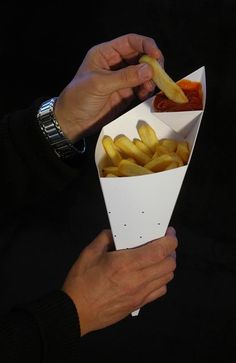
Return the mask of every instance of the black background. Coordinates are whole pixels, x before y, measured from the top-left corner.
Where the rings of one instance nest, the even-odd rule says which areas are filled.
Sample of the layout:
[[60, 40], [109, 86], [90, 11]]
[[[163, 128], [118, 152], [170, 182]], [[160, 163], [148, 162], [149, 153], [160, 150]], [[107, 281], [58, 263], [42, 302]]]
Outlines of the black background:
[[[113, 326], [83, 338], [81, 345], [81, 359], [87, 362], [150, 362], [154, 361], [171, 362], [179, 359], [190, 362], [232, 362], [228, 355], [234, 345], [236, 320], [235, 305], [236, 268], [235, 213], [235, 107], [236, 103], [235, 82], [236, 78], [235, 53], [235, 24], [236, 6], [234, 1], [157, 1], [105, 1], [78, 3], [72, 2], [42, 3], [9, 2], [0, 13], [0, 34], [1, 82], [0, 115], [27, 107], [37, 98], [43, 96], [49, 97], [57, 95], [72, 78], [90, 47], [123, 34], [134, 32], [153, 37], [165, 55], [165, 68], [172, 78], [177, 80], [204, 65], [206, 69], [207, 85], [207, 102], [193, 157], [181, 190], [171, 221], [177, 230], [179, 241], [176, 278], [170, 285], [166, 296], [142, 309], [138, 318], [128, 318]], [[90, 151], [89, 164], [85, 166], [80, 180], [62, 195], [54, 205], [47, 206], [47, 214], [40, 226], [37, 217], [45, 214], [45, 205], [25, 214], [14, 233], [17, 242], [5, 252], [5, 259], [1, 267], [2, 274], [1, 283], [2, 289], [1, 304], [3, 312], [18, 302], [27, 301], [61, 285], [68, 269], [81, 249], [94, 238], [101, 229], [109, 225], [96, 173], [93, 156], [96, 135], [88, 139], [88, 147]]]

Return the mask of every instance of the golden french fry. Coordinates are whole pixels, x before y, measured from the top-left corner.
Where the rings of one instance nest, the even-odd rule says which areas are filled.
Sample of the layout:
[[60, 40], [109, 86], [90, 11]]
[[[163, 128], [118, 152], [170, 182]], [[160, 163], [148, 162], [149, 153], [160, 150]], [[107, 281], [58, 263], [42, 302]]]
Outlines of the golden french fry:
[[135, 159], [130, 157], [125, 160], [127, 160], [134, 163], [137, 163]]
[[150, 148], [140, 140], [138, 138], [134, 138], [133, 141], [134, 144], [142, 151], [151, 157], [152, 157], [153, 154]]
[[176, 154], [180, 156], [180, 157], [183, 161], [185, 165], [186, 164], [188, 160], [190, 153], [189, 146], [187, 141], [179, 141], [177, 145]]
[[164, 170], [169, 170], [175, 168], [179, 167], [178, 166], [178, 163], [175, 161], [171, 162]]
[[114, 142], [127, 156], [135, 159], [139, 164], [143, 165], [147, 163], [151, 158], [137, 147], [127, 136], [123, 135], [120, 135], [115, 138]]
[[109, 173], [105, 176], [108, 177], [119, 177], [117, 175], [110, 173]]
[[173, 158], [169, 155], [168, 154], [164, 154], [160, 156], [151, 160], [150, 162], [144, 165], [144, 167], [154, 172], [158, 172], [163, 171], [173, 162]]
[[159, 145], [161, 145], [167, 148], [170, 152], [174, 152], [176, 150], [177, 146], [177, 141], [173, 139], [168, 138], [164, 138], [159, 141]]
[[118, 169], [120, 174], [124, 176], [135, 176], [148, 174], [152, 174], [152, 171], [149, 170], [142, 166], [136, 164], [127, 160], [122, 160], [119, 164]]
[[140, 137], [142, 142], [150, 149], [153, 151], [151, 152], [155, 152], [156, 148], [156, 146], [158, 143], [158, 138], [154, 129], [148, 124], [144, 122], [140, 122], [138, 126], [137, 127], [138, 133]]
[[118, 167], [116, 166], [106, 166], [108, 167], [104, 167], [102, 170], [102, 174], [105, 176], [107, 176], [107, 174], [112, 174], [118, 176], [120, 176], [118, 171]]
[[161, 66], [157, 60], [156, 59], [145, 54], [139, 60], [140, 63], [146, 63], [150, 65], [152, 67], [153, 71], [153, 80], [156, 84], [159, 89], [171, 100], [177, 103], [187, 103], [188, 99], [184, 93], [180, 86], [173, 81]]
[[179, 167], [184, 165], [183, 161], [179, 155], [177, 154], [175, 153], [177, 152], [172, 152], [168, 154], [173, 158], [173, 159], [176, 163], [177, 161], [178, 167]]
[[152, 158], [155, 158], [165, 154], [169, 154], [169, 150], [166, 146], [162, 145], [159, 145], [159, 143], [156, 147], [156, 151], [153, 156]]
[[114, 166], [117, 166], [122, 159], [122, 158], [114, 143], [113, 139], [109, 136], [104, 136], [102, 140], [102, 143], [105, 150], [107, 154], [111, 160]]

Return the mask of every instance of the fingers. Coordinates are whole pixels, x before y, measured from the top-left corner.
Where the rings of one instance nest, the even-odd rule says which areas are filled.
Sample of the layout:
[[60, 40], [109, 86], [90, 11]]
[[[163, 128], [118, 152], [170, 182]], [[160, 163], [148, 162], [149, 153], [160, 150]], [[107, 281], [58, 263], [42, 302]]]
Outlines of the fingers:
[[110, 46], [116, 51], [125, 59], [130, 59], [136, 55], [144, 53], [149, 55], [159, 60], [162, 65], [164, 62], [164, 57], [161, 51], [158, 47], [154, 39], [149, 37], [137, 34], [128, 34], [117, 38], [109, 42]]
[[146, 284], [147, 283], [160, 279], [164, 276], [168, 274], [173, 273], [176, 268], [176, 259], [172, 256], [168, 257], [159, 263], [149, 266], [139, 271], [141, 281]]
[[138, 98], [142, 101], [143, 101], [148, 98], [152, 96], [154, 93], [156, 86], [152, 80], [150, 80], [145, 82], [139, 86], [135, 88], [135, 93]]
[[[103, 76], [108, 77], [107, 82], [103, 83], [102, 87], [108, 93], [114, 92], [122, 89], [129, 88], [133, 88], [138, 86], [152, 79], [152, 70], [150, 66], [146, 64], [139, 65], [134, 65], [123, 68], [117, 71], [114, 71]], [[105, 82], [105, 77], [104, 80]]]
[[155, 301], [156, 300], [167, 293], [167, 286], [165, 285], [160, 288], [151, 292], [144, 300], [140, 306], [139, 306], [140, 308], [151, 302]]
[[175, 227], [170, 226], [167, 228], [166, 235], [174, 236], [175, 237], [176, 236], [176, 232], [174, 228]]
[[178, 242], [176, 237], [172, 235], [169, 235], [153, 241], [143, 246], [130, 250], [129, 251], [130, 253], [131, 263], [136, 264], [137, 268], [142, 269], [152, 265], [160, 262], [166, 258], [166, 257], [171, 255], [175, 250], [177, 248]]
[[167, 285], [174, 277], [173, 271], [160, 278], [149, 283], [147, 283], [137, 289], [133, 291], [132, 292], [131, 296], [132, 296], [131, 304], [132, 302], [131, 310], [135, 310], [158, 298], [163, 295], [167, 292]]

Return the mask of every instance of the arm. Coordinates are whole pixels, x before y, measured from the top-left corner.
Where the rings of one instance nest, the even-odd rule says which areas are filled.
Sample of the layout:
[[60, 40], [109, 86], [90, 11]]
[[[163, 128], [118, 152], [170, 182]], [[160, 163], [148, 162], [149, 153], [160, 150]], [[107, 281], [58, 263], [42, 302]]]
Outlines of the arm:
[[61, 161], [56, 155], [44, 136], [37, 122], [37, 112], [43, 100], [39, 99], [30, 108], [7, 115], [0, 121], [0, 144], [1, 170], [0, 187], [1, 215], [3, 216], [10, 212], [14, 212], [18, 208], [37, 201], [44, 200], [49, 197], [52, 193], [57, 193], [64, 189], [73, 179], [79, 175], [78, 167], [74, 168]]
[[69, 296], [62, 291], [55, 291], [48, 295], [30, 303], [15, 308], [6, 316], [0, 320], [0, 339], [1, 357], [2, 361], [9, 363], [24, 362], [24, 363], [57, 362], [73, 362], [78, 360], [79, 356], [79, 346], [80, 332], [78, 316], [75, 306]]
[[167, 290], [167, 285], [173, 278], [176, 265], [175, 256], [175, 251], [177, 247], [177, 240], [173, 229], [169, 228], [165, 237], [159, 239], [140, 247], [128, 250], [114, 251], [111, 231], [107, 230], [101, 232], [82, 252], [70, 270], [61, 289], [30, 303], [15, 307], [9, 314], [0, 320], [0, 340], [1, 358], [5, 358], [4, 362], [12, 363], [23, 362], [73, 362], [79, 360], [79, 338], [89, 333], [109, 326], [123, 319], [133, 311], [157, 299], [165, 294]]
[[[72, 142], [76, 141], [100, 128], [126, 110], [132, 101], [136, 98], [143, 100], [153, 92], [154, 86], [151, 80], [152, 76], [152, 68], [146, 64], [137, 64], [139, 58], [142, 53], [147, 53], [163, 62], [163, 56], [153, 39], [135, 34], [128, 34], [96, 46], [90, 49], [72, 81], [65, 87], [59, 95], [54, 108], [55, 117], [66, 138]], [[78, 164], [73, 168], [60, 160], [51, 147], [42, 132], [37, 121], [37, 113], [43, 100], [39, 101], [30, 108], [5, 117], [2, 121], [0, 129], [2, 174], [0, 191], [4, 212], [11, 211], [20, 206], [47, 198], [53, 193], [61, 192], [70, 181], [79, 176]]]

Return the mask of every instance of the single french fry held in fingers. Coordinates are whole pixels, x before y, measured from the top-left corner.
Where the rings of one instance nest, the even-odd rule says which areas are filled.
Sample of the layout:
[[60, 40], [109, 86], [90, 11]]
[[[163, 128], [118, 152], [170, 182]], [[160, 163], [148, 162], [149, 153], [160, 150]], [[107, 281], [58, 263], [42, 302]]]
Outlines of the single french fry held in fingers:
[[187, 103], [188, 99], [179, 85], [171, 79], [156, 59], [145, 54], [139, 59], [140, 64], [141, 63], [145, 63], [149, 64], [152, 68], [153, 72], [153, 80], [154, 82], [161, 91], [171, 100], [177, 103]]

